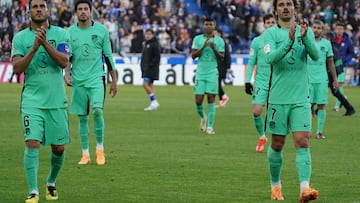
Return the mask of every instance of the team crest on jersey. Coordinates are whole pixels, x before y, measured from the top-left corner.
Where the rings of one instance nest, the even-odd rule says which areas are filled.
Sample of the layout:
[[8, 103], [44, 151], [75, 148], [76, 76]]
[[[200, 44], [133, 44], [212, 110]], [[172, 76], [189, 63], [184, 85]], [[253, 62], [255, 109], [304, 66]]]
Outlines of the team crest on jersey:
[[250, 53], [249, 54], [250, 56], [254, 55], [254, 49], [252, 48], [250, 48]]
[[301, 36], [297, 37], [297, 39], [298, 43], [302, 46], [303, 45], [303, 41]]
[[276, 126], [275, 121], [271, 121], [270, 123], [270, 127], [271, 129], [275, 129]]
[[92, 35], [91, 38], [93, 42], [96, 42], [98, 40], [98, 36], [96, 35]]
[[56, 41], [54, 40], [49, 40], [48, 42], [50, 46], [54, 47], [55, 49], [56, 45]]
[[264, 53], [266, 53], [270, 52], [270, 44], [266, 44], [264, 48]]
[[30, 135], [30, 128], [25, 128], [25, 133], [26, 135]]
[[321, 52], [325, 52], [325, 47], [323, 46], [320, 47]]

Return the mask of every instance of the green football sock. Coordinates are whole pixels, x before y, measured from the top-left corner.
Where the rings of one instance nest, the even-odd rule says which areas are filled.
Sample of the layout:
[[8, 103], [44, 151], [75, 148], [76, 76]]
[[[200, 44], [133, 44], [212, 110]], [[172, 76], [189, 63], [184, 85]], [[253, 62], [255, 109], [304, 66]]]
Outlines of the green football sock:
[[65, 156], [65, 152], [60, 156], [55, 155], [57, 154], [51, 153], [50, 162], [50, 170], [49, 174], [47, 178], [47, 183], [55, 183], [56, 181], [56, 177], [57, 177], [60, 170], [64, 162]]
[[[338, 91], [342, 94], [344, 94], [344, 87], [338, 87]], [[341, 102], [339, 101], [341, 100], [336, 99], [336, 104], [335, 105], [336, 107], [340, 107]]]
[[81, 148], [84, 150], [89, 149], [89, 135], [88, 118], [90, 117], [86, 116], [78, 116], [79, 122], [79, 130], [80, 138]]
[[96, 138], [96, 143], [101, 144], [103, 144], [104, 140], [104, 125], [103, 110], [100, 108], [95, 108], [93, 109], [94, 123], [94, 130]]
[[310, 149], [308, 148], [300, 148], [296, 149], [296, 166], [298, 173], [300, 182], [301, 182], [305, 181], [310, 182], [311, 170], [311, 160]]
[[196, 109], [201, 118], [204, 118], [205, 114], [204, 113], [204, 108], [202, 104], [200, 105], [196, 105]]
[[260, 116], [257, 117], [253, 116], [253, 121], [255, 125], [257, 131], [259, 135], [259, 137], [263, 136], [264, 134], [264, 129], [263, 118]]
[[216, 108], [215, 103], [208, 103], [208, 128], [213, 128], [215, 120]]
[[322, 133], [323, 131], [326, 118], [326, 111], [324, 110], [319, 109], [317, 115], [317, 132], [318, 132]]
[[26, 147], [25, 149], [24, 156], [24, 163], [25, 173], [27, 181], [29, 192], [30, 193], [33, 191], [38, 191], [38, 187], [37, 176], [39, 165], [39, 148], [30, 148]]
[[280, 183], [280, 177], [282, 165], [283, 160], [283, 156], [282, 151], [277, 152], [275, 151], [270, 147], [269, 146], [267, 154], [268, 160], [268, 165], [270, 173], [270, 179], [272, 183]]

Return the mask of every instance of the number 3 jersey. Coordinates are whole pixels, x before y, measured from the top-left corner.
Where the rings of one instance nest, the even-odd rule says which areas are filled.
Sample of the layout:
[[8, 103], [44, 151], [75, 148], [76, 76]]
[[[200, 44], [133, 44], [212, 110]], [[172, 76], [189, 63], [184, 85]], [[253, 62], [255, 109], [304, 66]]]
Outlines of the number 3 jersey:
[[115, 69], [111, 46], [109, 37], [109, 33], [104, 25], [93, 21], [91, 26], [85, 29], [81, 28], [76, 24], [74, 24], [68, 29], [70, 36], [71, 40], [70, 44], [72, 53], [71, 59], [72, 67], [72, 80], [73, 86], [80, 86], [93, 87], [103, 83], [103, 76], [105, 76], [105, 72], [103, 64], [103, 59], [107, 64], [109, 72], [110, 71]]
[[[43, 46], [40, 46], [33, 57], [30, 63], [24, 72], [25, 76], [24, 86], [22, 94], [21, 103], [21, 107], [30, 107], [47, 109], [60, 108], [64, 108], [68, 105], [64, 83], [63, 74], [63, 70], [50, 56]], [[19, 56], [25, 56], [32, 49], [36, 35], [35, 31], [30, 28], [26, 28], [15, 35], [13, 39], [12, 57]], [[55, 49], [68, 55], [70, 51], [69, 46], [69, 36], [68, 32], [61, 28], [56, 26], [49, 26], [46, 32], [46, 41]]]

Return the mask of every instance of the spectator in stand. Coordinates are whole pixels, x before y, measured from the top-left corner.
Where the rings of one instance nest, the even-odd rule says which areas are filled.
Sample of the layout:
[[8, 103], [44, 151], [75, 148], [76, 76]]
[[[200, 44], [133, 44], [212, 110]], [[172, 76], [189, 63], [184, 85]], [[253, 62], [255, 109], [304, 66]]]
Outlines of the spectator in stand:
[[144, 35], [142, 29], [138, 29], [133, 32], [133, 37], [131, 41], [131, 45], [130, 52], [133, 53], [141, 53], [142, 49], [142, 43], [144, 40]]
[[3, 59], [0, 61], [6, 61], [6, 62], [10, 61], [11, 50], [12, 48], [12, 44], [10, 40], [9, 35], [7, 32], [4, 36], [2, 41], [1, 42], [1, 49], [2, 55], [1, 59]]
[[64, 10], [62, 12], [59, 18], [59, 22], [58, 25], [63, 28], [66, 28], [70, 26], [72, 17], [72, 14], [70, 6], [66, 5]]
[[222, 0], [216, 0], [216, 2], [214, 6], [213, 7], [212, 12], [210, 16], [211, 18], [215, 20], [216, 25], [220, 26], [222, 21], [222, 17], [226, 14], [225, 12], [225, 8], [223, 2], [222, 4]]
[[158, 41], [161, 49], [161, 53], [170, 53], [167, 51], [171, 51], [166, 49], [168, 41], [169, 38], [170, 40], [170, 35], [166, 32], [165, 28], [161, 28], [160, 31], [157, 36]]
[[179, 18], [184, 19], [188, 14], [187, 8], [186, 7], [184, 3], [179, 3], [179, 5], [175, 13], [175, 17], [176, 16]]
[[125, 33], [120, 39], [120, 55], [124, 57], [125, 56], [129, 54], [130, 53], [130, 49], [132, 44], [132, 39], [131, 41], [132, 35], [129, 33]]
[[124, 29], [125, 33], [131, 32], [131, 23], [128, 15], [124, 15], [124, 16], [120, 18], [120, 22], [118, 23], [120, 23], [122, 28]]

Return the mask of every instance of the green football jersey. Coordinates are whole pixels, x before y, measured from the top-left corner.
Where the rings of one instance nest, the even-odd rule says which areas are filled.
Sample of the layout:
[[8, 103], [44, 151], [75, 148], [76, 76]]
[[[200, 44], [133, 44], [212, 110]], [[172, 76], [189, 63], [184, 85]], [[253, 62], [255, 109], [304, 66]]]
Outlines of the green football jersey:
[[315, 42], [314, 34], [310, 27], [308, 30], [306, 36], [302, 37], [301, 38], [300, 27], [298, 24], [296, 31], [294, 41], [290, 40], [289, 35], [289, 29], [283, 28], [279, 26], [274, 26], [268, 29], [264, 33], [264, 40], [265, 44], [264, 49], [266, 62], [270, 64], [272, 70], [269, 93], [269, 103], [276, 104], [292, 104], [309, 102], [309, 83], [307, 63], [307, 57], [308, 55], [315, 60], [319, 58], [319, 49]]
[[103, 63], [103, 59], [108, 64], [108, 70], [114, 70], [115, 68], [109, 36], [109, 33], [104, 25], [94, 21], [90, 27], [84, 29], [80, 28], [77, 24], [72, 25], [68, 30], [70, 35], [70, 42], [72, 54], [72, 61], [71, 59], [72, 67], [71, 73], [72, 75], [73, 85], [80, 86], [85, 86], [90, 87], [94, 85], [96, 86], [105, 74]]
[[[206, 46], [203, 50], [201, 54], [198, 58], [198, 63], [196, 71], [196, 76], [195, 76], [197, 80], [217, 80], [218, 76], [218, 67], [217, 58], [214, 52], [210, 46]], [[199, 50], [203, 45], [207, 39], [202, 33], [201, 35], [197, 35], [193, 40], [192, 49], [197, 50]], [[225, 49], [225, 46], [224, 41], [221, 37], [217, 36], [215, 36], [209, 40], [213, 40], [216, 48], [218, 52], [223, 53], [224, 53]]]
[[254, 81], [254, 86], [263, 89], [268, 89], [270, 76], [271, 69], [270, 65], [266, 63], [265, 59], [264, 46], [264, 40], [263, 35], [261, 35], [255, 38], [254, 38], [251, 44], [249, 57], [248, 66], [247, 64], [246, 78], [245, 82], [250, 82], [254, 68], [254, 67], [256, 63], [256, 73]]
[[[65, 89], [63, 75], [63, 69], [53, 61], [43, 46], [40, 46], [33, 57], [29, 65], [24, 72], [25, 76], [24, 88], [22, 94], [21, 107], [31, 107], [47, 109], [58, 108], [64, 108], [68, 105]], [[17, 33], [13, 39], [13, 44], [12, 57], [17, 56], [25, 56], [32, 48], [36, 34], [30, 27]], [[57, 50], [69, 54], [69, 35], [67, 31], [59, 27], [51, 25], [46, 32], [46, 38], [49, 44]]]
[[320, 50], [320, 58], [317, 60], [312, 60], [311, 57], [308, 57], [309, 83], [328, 83], [328, 78], [326, 62], [327, 58], [333, 56], [332, 46], [330, 42], [330, 41], [327, 40], [322, 38], [321, 39], [316, 41], [316, 43], [318, 46]]

